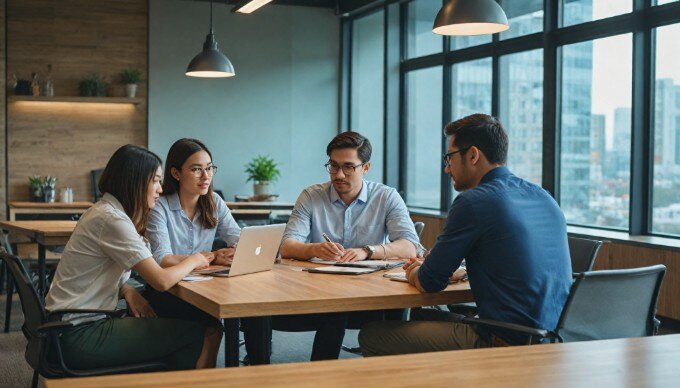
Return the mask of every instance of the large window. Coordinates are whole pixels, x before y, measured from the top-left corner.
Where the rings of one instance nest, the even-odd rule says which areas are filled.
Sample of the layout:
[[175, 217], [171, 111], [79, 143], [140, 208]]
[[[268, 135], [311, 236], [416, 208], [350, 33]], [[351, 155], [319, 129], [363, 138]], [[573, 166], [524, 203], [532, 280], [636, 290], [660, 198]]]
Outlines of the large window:
[[406, 203], [410, 206], [434, 209], [440, 209], [440, 186], [442, 166], [441, 160], [442, 138], [442, 67], [433, 67], [425, 69], [412, 71], [406, 74], [406, 159]]
[[383, 182], [383, 156], [384, 122], [383, 118], [384, 108], [383, 88], [384, 82], [383, 72], [384, 60], [384, 11], [379, 11], [356, 20], [353, 26], [351, 66], [352, 73], [351, 92], [351, 113], [350, 130], [360, 132], [370, 140], [373, 150], [371, 162], [370, 180]]
[[606, 18], [622, 14], [631, 12], [633, 0], [563, 0], [563, 13], [562, 26], [568, 26]]
[[[630, 33], [602, 39], [569, 45], [562, 48], [561, 145], [560, 197], [562, 208], [569, 223], [592, 225], [623, 229], [628, 227], [629, 217], [631, 130], [632, 41]], [[592, 151], [605, 149], [603, 156]]]
[[502, 56], [500, 60], [500, 113], [499, 117], [504, 125], [509, 138], [508, 166], [516, 175], [540, 185], [542, 180], [543, 114], [543, 49], [538, 49], [530, 51]]
[[[382, 21], [371, 7], [349, 16], [353, 27], [351, 50], [353, 68], [362, 67], [341, 90], [351, 90], [342, 103], [351, 104], [349, 124], [373, 138], [382, 139], [383, 181], [399, 189], [410, 207], [445, 212], [457, 193], [443, 174], [440, 157], [445, 147], [442, 125], [474, 113], [486, 113], [500, 118], [510, 139], [507, 166], [518, 176], [541, 186], [556, 198], [570, 225], [625, 231], [633, 235], [656, 235], [680, 238], [680, 57], [677, 43], [680, 39], [680, 0], [496, 0], [506, 12], [511, 29], [495, 35], [441, 37], [431, 32], [434, 19], [445, 0], [404, 0], [380, 7]], [[360, 35], [369, 28], [376, 37], [371, 46]], [[384, 133], [369, 132], [380, 127]]]
[[443, 3], [442, 0], [419, 0], [408, 3], [408, 10], [406, 38], [406, 57], [411, 58], [423, 56], [431, 54], [440, 53], [443, 49], [443, 39], [441, 35], [434, 34], [432, 31], [434, 20]]
[[677, 43], [680, 38], [680, 24], [670, 25], [656, 29], [656, 56], [654, 116], [654, 175], [653, 198], [652, 231], [658, 233], [680, 235], [680, 60], [678, 53]]

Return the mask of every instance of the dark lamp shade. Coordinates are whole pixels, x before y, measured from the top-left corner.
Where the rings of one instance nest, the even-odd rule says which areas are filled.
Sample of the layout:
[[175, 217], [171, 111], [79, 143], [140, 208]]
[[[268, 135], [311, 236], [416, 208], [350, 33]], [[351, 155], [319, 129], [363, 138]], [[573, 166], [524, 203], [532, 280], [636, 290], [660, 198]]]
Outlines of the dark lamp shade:
[[442, 35], [478, 35], [498, 33], [509, 29], [509, 26], [506, 15], [500, 5], [493, 0], [447, 0], [436, 16], [433, 28], [434, 33]]
[[235, 73], [233, 65], [225, 55], [219, 51], [213, 34], [208, 34], [204, 46], [203, 51], [193, 58], [187, 68], [185, 75], [193, 77], [216, 78], [233, 77]]

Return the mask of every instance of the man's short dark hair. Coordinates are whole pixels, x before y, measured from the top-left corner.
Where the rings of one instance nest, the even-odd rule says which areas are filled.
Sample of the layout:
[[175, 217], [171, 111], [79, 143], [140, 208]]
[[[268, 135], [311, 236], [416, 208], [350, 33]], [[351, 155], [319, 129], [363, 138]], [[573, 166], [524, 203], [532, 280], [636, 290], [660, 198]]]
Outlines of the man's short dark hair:
[[447, 136], [455, 136], [454, 143], [459, 149], [467, 149], [468, 147], [475, 146], [481, 150], [491, 164], [505, 164], [507, 160], [508, 144], [509, 142], [508, 137], [500, 121], [496, 118], [489, 115], [477, 113], [455, 121], [446, 125], [444, 131]]
[[332, 151], [338, 149], [352, 148], [357, 150], [358, 157], [364, 164], [370, 160], [372, 152], [372, 147], [369, 140], [365, 137], [357, 132], [347, 131], [349, 132], [344, 132], [338, 135], [328, 144], [326, 152], [329, 157], [330, 157]]

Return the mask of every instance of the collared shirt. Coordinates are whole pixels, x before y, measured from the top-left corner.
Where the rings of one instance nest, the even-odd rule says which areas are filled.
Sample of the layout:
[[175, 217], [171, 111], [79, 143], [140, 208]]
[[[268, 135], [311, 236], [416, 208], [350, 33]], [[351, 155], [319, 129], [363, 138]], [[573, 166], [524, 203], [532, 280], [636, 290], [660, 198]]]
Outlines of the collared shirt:
[[348, 206], [343, 202], [330, 182], [313, 185], [303, 190], [297, 200], [284, 233], [282, 241], [293, 239], [301, 242], [312, 243], [324, 242], [323, 233], [327, 234], [332, 241], [340, 243], [344, 248], [358, 248], [368, 245], [375, 245], [403, 239], [410, 241], [420, 249], [420, 244], [405, 203], [395, 189], [382, 184], [364, 180], [358, 197]]
[[206, 229], [201, 225], [200, 216], [200, 211], [196, 212], [193, 221], [189, 219], [181, 207], [178, 193], [161, 196], [149, 215], [146, 235], [151, 244], [154, 258], [159, 264], [166, 255], [189, 255], [203, 251], [211, 251], [215, 238], [219, 237], [227, 242], [228, 246], [233, 246], [238, 242], [240, 234], [240, 228], [223, 200], [214, 192], [213, 196], [216, 206], [216, 212], [217, 224], [216, 228]]
[[[63, 309], [93, 309], [114, 310], [119, 300], [119, 289], [129, 279], [131, 267], [152, 256], [145, 240], [138, 234], [134, 225], [119, 202], [113, 195], [106, 193], [100, 200], [82, 215], [64, 249], [53, 281], [45, 301], [46, 308], [51, 311]], [[69, 314], [63, 318], [71, 321], [75, 324], [105, 318], [101, 315]]]
[[[471, 288], [477, 304], [480, 317], [551, 330], [555, 328], [571, 286], [571, 266], [564, 215], [552, 197], [540, 187], [515, 176], [505, 167], [498, 167], [486, 174], [478, 186], [458, 195], [449, 213], [444, 230], [429, 255], [420, 268], [418, 275], [422, 287], [429, 292], [440, 291], [446, 287], [449, 277], [465, 258]], [[516, 342], [523, 341], [521, 337], [500, 333], [504, 337]]]

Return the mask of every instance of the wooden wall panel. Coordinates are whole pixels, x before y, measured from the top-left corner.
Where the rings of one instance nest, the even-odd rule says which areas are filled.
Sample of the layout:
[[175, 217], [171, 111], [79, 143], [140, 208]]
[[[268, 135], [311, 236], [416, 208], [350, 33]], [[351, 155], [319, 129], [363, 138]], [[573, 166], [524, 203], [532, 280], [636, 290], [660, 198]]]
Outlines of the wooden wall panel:
[[[660, 264], [664, 264], [667, 268], [658, 303], [658, 314], [665, 317], [680, 320], [680, 251], [648, 248], [620, 242], [605, 241], [599, 252], [594, 265], [594, 270], [633, 268]], [[416, 215], [412, 215], [412, 220], [425, 222], [426, 226], [421, 241], [428, 249], [432, 247], [437, 236], [443, 229], [446, 220], [440, 218]]]
[[91, 199], [90, 170], [103, 167], [115, 149], [122, 145], [130, 143], [147, 146], [147, 63], [148, 51], [147, 0], [124, 0], [108, 1], [86, 0], [7, 0], [7, 72], [21, 78], [30, 78], [31, 72], [45, 73], [48, 64], [52, 64], [55, 96], [77, 96], [79, 80], [93, 72], [101, 73], [110, 84], [109, 96], [124, 96], [123, 86], [118, 84], [118, 73], [129, 66], [142, 70], [142, 81], [138, 88], [138, 96], [144, 101], [138, 105], [12, 102], [8, 103], [8, 200], [28, 200], [28, 175], [57, 175], [57, 192], [67, 184], [73, 187], [75, 201]]

